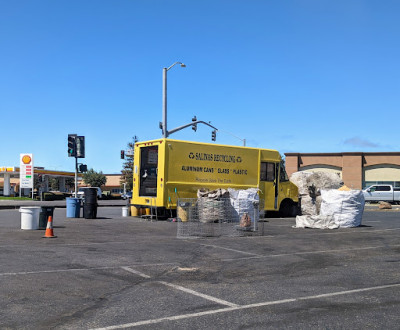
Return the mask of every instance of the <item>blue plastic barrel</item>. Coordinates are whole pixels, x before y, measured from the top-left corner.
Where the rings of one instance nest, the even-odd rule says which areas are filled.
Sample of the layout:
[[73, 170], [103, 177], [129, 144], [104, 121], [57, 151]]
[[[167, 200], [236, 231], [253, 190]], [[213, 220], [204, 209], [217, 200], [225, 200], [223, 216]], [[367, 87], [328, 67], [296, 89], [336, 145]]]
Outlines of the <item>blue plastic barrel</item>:
[[81, 200], [78, 198], [66, 198], [66, 217], [69, 218], [79, 218], [80, 216], [80, 212]]

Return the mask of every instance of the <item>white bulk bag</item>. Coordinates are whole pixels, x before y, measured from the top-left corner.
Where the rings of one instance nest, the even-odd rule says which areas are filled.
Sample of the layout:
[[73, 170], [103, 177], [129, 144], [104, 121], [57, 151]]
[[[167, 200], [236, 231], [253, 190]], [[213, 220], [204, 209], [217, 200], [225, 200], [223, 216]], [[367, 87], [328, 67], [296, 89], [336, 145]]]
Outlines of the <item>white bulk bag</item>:
[[332, 215], [303, 215], [301, 216], [297, 216], [296, 219], [296, 224], [295, 228], [308, 228], [329, 229], [336, 229], [340, 226], [334, 221], [334, 216]]
[[358, 190], [345, 191], [335, 190], [321, 190], [322, 203], [320, 213], [322, 215], [334, 215], [334, 221], [341, 227], [356, 227], [361, 225], [363, 212], [365, 203], [365, 199], [362, 191]]
[[258, 188], [249, 188], [245, 190], [237, 190], [230, 188], [228, 188], [230, 198], [230, 202], [233, 208], [233, 213], [232, 220], [237, 223], [243, 215], [247, 213], [250, 217], [252, 222], [255, 220], [258, 221], [259, 215], [259, 208], [258, 210], [259, 201]]

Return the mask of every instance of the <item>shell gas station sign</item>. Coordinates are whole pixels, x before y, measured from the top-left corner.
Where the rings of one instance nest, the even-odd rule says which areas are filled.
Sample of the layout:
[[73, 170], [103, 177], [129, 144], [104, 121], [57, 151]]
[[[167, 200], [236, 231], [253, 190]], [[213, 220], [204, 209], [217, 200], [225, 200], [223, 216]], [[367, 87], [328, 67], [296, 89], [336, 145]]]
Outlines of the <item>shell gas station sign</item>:
[[21, 188], [33, 188], [34, 176], [33, 158], [33, 154], [20, 154], [20, 182]]

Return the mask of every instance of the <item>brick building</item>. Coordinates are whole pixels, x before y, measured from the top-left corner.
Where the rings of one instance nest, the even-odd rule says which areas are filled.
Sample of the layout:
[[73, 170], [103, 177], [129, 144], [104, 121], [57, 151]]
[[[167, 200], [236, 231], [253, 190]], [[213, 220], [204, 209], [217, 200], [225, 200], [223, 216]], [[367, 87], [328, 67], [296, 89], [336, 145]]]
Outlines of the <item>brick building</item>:
[[121, 184], [122, 176], [121, 174], [103, 174], [106, 176], [107, 182], [106, 180], [106, 185], [101, 187], [102, 191], [107, 191], [111, 193], [112, 194], [118, 194], [123, 193], [123, 185]]
[[361, 189], [369, 186], [373, 184], [391, 184], [400, 188], [400, 152], [344, 152], [342, 153], [285, 153], [286, 159], [286, 169], [289, 176], [293, 173], [299, 171], [321, 171], [338, 173], [342, 177], [344, 184], [353, 189]]

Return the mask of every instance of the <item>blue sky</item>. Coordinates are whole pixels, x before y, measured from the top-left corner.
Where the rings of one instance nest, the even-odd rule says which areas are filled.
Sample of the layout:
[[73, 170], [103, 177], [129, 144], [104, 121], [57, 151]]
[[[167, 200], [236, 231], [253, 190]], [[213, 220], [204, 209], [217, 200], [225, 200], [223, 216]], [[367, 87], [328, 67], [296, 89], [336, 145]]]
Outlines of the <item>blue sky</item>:
[[[188, 123], [195, 114], [199, 120], [209, 121], [218, 128], [217, 143], [241, 146], [242, 141], [231, 135], [247, 139], [247, 146], [276, 149], [282, 153], [295, 152], [399, 151], [397, 121], [399, 117], [400, 57], [399, 39], [400, 27], [398, 16], [400, 5], [399, 1], [308, 0], [276, 1], [268, 0], [190, 1], [140, 0], [58, 0], [12, 1], [0, 0], [0, 115], [1, 127], [0, 166], [19, 166], [19, 153], [34, 153], [35, 165], [57, 170], [74, 170], [74, 159], [67, 156], [67, 134], [72, 133], [86, 136], [86, 162], [88, 167], [104, 173], [119, 173], [121, 169], [120, 151], [136, 134], [141, 141], [162, 137], [158, 124], [162, 119], [162, 69], [178, 61], [185, 62], [186, 68], [176, 66], [168, 72], [168, 129]], [[211, 129], [200, 125], [196, 133], [189, 129], [173, 134], [170, 138], [211, 143]]]

